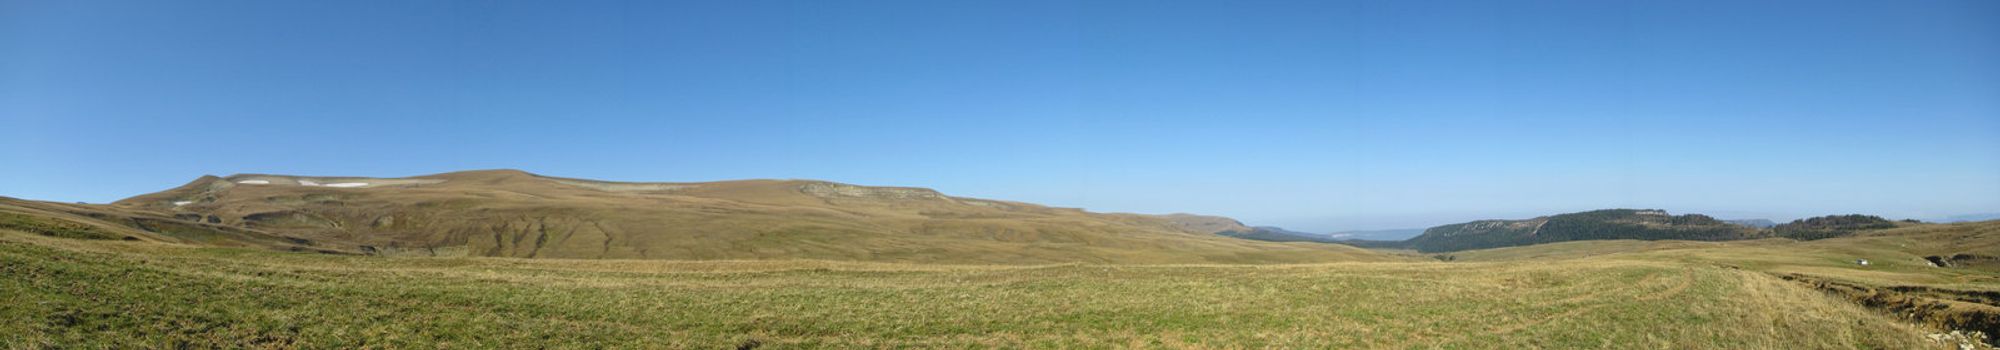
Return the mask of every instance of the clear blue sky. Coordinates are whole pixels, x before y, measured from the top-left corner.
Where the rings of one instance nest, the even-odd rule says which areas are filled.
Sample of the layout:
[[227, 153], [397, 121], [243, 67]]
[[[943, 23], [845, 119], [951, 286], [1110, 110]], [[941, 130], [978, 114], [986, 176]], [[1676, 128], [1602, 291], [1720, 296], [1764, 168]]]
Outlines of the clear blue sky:
[[864, 184], [933, 187], [954, 195], [1016, 200], [1103, 211], [1208, 213], [1309, 231], [1426, 226], [1475, 218], [1511, 218], [1606, 207], [1638, 207], [1775, 219], [1853, 212], [1917, 218], [2000, 211], [2000, 1], [1092, 1], [151, 1], [0, 1], [0, 195], [45, 200], [102, 202], [172, 187], [204, 174], [259, 173], [404, 176], [480, 168], [517, 168], [550, 175], [632, 181], [694, 181], [751, 178], [812, 178]]

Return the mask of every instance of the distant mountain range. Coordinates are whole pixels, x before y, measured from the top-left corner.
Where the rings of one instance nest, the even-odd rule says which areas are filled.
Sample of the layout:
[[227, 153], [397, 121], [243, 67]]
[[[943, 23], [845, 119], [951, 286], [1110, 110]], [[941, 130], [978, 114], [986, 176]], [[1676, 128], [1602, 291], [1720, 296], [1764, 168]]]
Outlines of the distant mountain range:
[[1424, 233], [1425, 229], [1421, 228], [1414, 228], [1412, 229], [1359, 230], [1344, 231], [1336, 232], [1327, 235], [1336, 239], [1345, 240], [1375, 240], [1396, 241], [1408, 239]]
[[1314, 242], [1335, 243], [1340, 240], [1327, 235], [1295, 231], [1287, 230], [1282, 228], [1270, 226], [1258, 226], [1242, 229], [1221, 231], [1217, 233], [1226, 236], [1254, 240], [1278, 242]]
[[1227, 236], [1249, 239], [1282, 242], [1311, 242], [1344, 243], [1359, 241], [1399, 241], [1410, 238], [1422, 233], [1424, 229], [1363, 230], [1357, 231], [1344, 231], [1327, 234], [1312, 233], [1289, 230], [1272, 226], [1257, 226], [1242, 230], [1233, 230], [1217, 233]]
[[1806, 240], [1838, 237], [1847, 235], [1859, 230], [1884, 229], [1898, 227], [1897, 223], [1877, 216], [1853, 214], [1854, 215], [1835, 215], [1802, 219], [1772, 227], [1770, 234], [1781, 237]]
[[1671, 215], [1663, 210], [1639, 209], [1609, 209], [1556, 215], [1523, 220], [1484, 220], [1429, 228], [1423, 234], [1406, 241], [1409, 247], [1426, 252], [1463, 250], [1593, 239], [1672, 239], [1695, 240], [1728, 240], [1749, 238], [1755, 235], [1756, 228], [1726, 223], [1704, 215]]
[[1345, 231], [1328, 234], [1307, 233], [1270, 226], [1239, 226], [1207, 225], [1202, 227], [1219, 230], [1217, 234], [1246, 239], [1279, 242], [1315, 242], [1344, 244], [1367, 248], [1412, 249], [1424, 252], [1442, 252], [1582, 240], [1630, 239], [1647, 240], [1685, 240], [1716, 241], [1779, 237], [1799, 239], [1817, 239], [1841, 236], [1860, 230], [1892, 227], [1896, 224], [1878, 217], [1849, 215], [1803, 219], [1785, 225], [1766, 219], [1745, 219], [1721, 220], [1699, 214], [1674, 215], [1659, 209], [1606, 209], [1517, 220], [1483, 220], [1419, 229]]
[[1944, 223], [1969, 222], [2000, 220], [2000, 213], [1985, 213], [1981, 214], [1976, 214], [1956, 215], [1938, 219], [1932, 220], [1934, 222]]
[[1764, 219], [1731, 220], [1726, 221], [1699, 214], [1674, 215], [1659, 209], [1607, 209], [1554, 215], [1520, 220], [1485, 220], [1438, 226], [1426, 230], [1420, 235], [1400, 242], [1382, 241], [1351, 242], [1360, 247], [1413, 249], [1423, 252], [1441, 252], [1584, 240], [1607, 240], [1618, 239], [1720, 241], [1779, 237], [1806, 240], [1845, 236], [1861, 231], [1896, 227], [1904, 224], [1873, 216], [1861, 215], [1841, 215], [1802, 219], [1780, 225]]

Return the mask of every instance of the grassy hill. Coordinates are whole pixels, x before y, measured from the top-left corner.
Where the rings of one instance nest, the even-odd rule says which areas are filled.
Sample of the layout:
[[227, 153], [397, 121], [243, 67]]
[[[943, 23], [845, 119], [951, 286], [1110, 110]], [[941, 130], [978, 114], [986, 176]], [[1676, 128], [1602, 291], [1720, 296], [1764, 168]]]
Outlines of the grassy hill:
[[1396, 257], [1344, 246], [1258, 242], [1220, 237], [1213, 233], [1244, 227], [1232, 219], [1194, 215], [1107, 214], [1013, 202], [957, 197], [922, 188], [862, 186], [810, 180], [754, 180], [696, 183], [625, 183], [549, 177], [508, 170], [462, 172], [407, 178], [311, 177], [255, 174], [202, 178], [181, 187], [115, 202], [115, 209], [197, 219], [203, 223], [295, 237], [372, 255], [701, 260], [776, 259], [1022, 264], [1069, 262], [1147, 263], [1263, 263], [1392, 260]]
[[1734, 268], [1699, 258], [1637, 254], [1529, 261], [1350, 263], [1295, 265], [1105, 265], [967, 266], [811, 261], [697, 261], [388, 257], [305, 254], [147, 242], [64, 239], [0, 228], [0, 296], [0, 343], [18, 347], [199, 348], [228, 347], [287, 348], [532, 348], [599, 347], [730, 348], [1034, 347], [1039, 348], [1549, 348], [1910, 349], [1943, 347], [1924, 338], [1939, 331], [1912, 325], [1764, 271], [1813, 271], [1842, 268], [1820, 258], [1846, 255], [1787, 250], [1754, 266], [1739, 261], [1750, 254], [1721, 251], [1712, 256], [1744, 267]]

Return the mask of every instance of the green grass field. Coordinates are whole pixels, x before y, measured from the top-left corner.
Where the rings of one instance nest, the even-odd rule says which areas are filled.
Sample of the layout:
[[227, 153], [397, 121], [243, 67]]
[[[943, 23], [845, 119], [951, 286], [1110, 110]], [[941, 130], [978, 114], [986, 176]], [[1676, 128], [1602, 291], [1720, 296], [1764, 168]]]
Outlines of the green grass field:
[[956, 266], [784, 261], [707, 262], [353, 257], [181, 246], [146, 242], [87, 241], [0, 231], [0, 328], [0, 340], [13, 347], [480, 348], [799, 348], [963, 347], [1040, 348], [1573, 348], [1888, 349], [1943, 348], [1923, 338], [1931, 332], [1757, 269], [1732, 268], [1689, 256], [1640, 250], [1589, 257], [1461, 262], [1342, 263], [1299, 265], [1126, 265]]

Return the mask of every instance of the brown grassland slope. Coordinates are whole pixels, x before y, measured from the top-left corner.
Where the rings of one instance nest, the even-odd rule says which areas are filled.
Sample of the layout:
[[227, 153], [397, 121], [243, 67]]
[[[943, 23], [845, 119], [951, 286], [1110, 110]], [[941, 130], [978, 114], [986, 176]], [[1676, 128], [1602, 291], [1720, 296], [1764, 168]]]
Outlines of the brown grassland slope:
[[1255, 242], [1217, 236], [1213, 233], [1242, 226], [1231, 219], [1190, 215], [1107, 214], [1013, 202], [955, 197], [920, 188], [862, 186], [807, 180], [754, 180], [696, 183], [623, 183], [548, 177], [510, 170], [461, 172], [401, 179], [259, 175], [205, 177], [178, 188], [118, 201], [115, 208], [197, 218], [213, 224], [305, 238], [323, 245], [381, 255], [700, 260], [753, 259], [791, 259], [1024, 264], [1070, 262], [1144, 263], [1265, 263], [1390, 260], [1399, 258], [1346, 246]]

